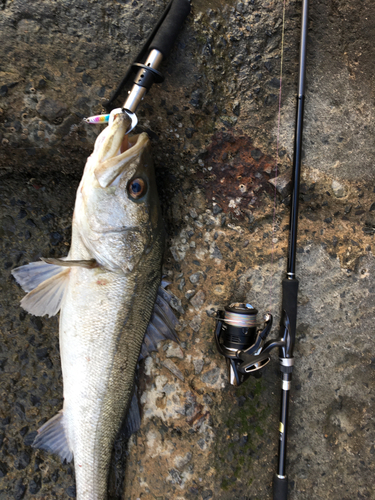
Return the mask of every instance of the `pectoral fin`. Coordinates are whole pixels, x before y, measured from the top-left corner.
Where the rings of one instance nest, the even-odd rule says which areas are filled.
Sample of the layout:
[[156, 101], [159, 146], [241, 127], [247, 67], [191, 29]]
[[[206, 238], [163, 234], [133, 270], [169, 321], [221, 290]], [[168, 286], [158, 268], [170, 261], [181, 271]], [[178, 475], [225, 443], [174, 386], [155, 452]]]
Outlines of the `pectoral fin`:
[[50, 317], [55, 315], [60, 310], [61, 304], [69, 278], [70, 267], [81, 267], [91, 269], [98, 267], [98, 264], [95, 259], [87, 260], [72, 260], [53, 258], [42, 258], [40, 262], [34, 262], [24, 266], [14, 269], [12, 273], [18, 284], [22, 287], [24, 291], [29, 292], [21, 301], [21, 306], [28, 312], [36, 316], [42, 316], [47, 315]]
[[50, 317], [55, 315], [60, 310], [61, 304], [69, 279], [69, 275], [70, 269], [64, 269], [62, 272], [60, 266], [59, 268], [60, 272], [43, 281], [35, 288], [26, 295], [21, 301], [21, 306], [28, 312], [36, 316], [42, 316], [47, 315]]
[[62, 271], [60, 264], [56, 265], [47, 264], [46, 262], [42, 261], [38, 261], [16, 268], [11, 272], [17, 282], [23, 289], [26, 292], [30, 292], [43, 282], [52, 277], [58, 274]]

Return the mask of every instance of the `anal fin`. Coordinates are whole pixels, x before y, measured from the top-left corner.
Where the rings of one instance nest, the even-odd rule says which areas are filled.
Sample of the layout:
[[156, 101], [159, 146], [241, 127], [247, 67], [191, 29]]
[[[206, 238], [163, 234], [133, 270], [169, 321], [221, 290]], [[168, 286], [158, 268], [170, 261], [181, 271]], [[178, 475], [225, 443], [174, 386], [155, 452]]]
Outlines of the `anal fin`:
[[171, 297], [166, 290], [164, 290], [160, 285], [151, 319], [146, 331], [139, 358], [139, 361], [147, 357], [151, 352], [156, 350], [159, 342], [166, 339], [172, 340], [178, 343], [178, 338], [176, 334], [175, 327], [179, 324], [177, 319], [169, 304]]
[[64, 415], [62, 409], [58, 414], [46, 422], [43, 426], [38, 429], [38, 433], [32, 445], [33, 447], [42, 449], [48, 452], [58, 454], [62, 460], [69, 462], [73, 459], [73, 453], [69, 445], [66, 432], [64, 425]]
[[138, 398], [138, 389], [136, 383], [135, 385], [132, 398], [127, 415], [125, 423], [126, 431], [128, 437], [129, 437], [140, 429], [141, 421], [139, 405]]

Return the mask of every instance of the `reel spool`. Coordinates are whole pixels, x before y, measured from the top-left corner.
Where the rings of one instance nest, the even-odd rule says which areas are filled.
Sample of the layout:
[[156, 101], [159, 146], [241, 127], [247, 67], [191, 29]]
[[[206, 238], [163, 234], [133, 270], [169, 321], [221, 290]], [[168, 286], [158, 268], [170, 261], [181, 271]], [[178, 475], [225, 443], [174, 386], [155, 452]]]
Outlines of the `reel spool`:
[[260, 357], [263, 359], [256, 359], [251, 363], [244, 363], [243, 356], [258, 356], [262, 351], [265, 340], [272, 326], [272, 314], [266, 314], [264, 318], [265, 322], [264, 329], [257, 332], [257, 318], [258, 310], [248, 303], [233, 303], [221, 310], [217, 311], [217, 325], [215, 333], [216, 344], [219, 352], [226, 358], [228, 370], [228, 379], [231, 385], [237, 386], [244, 382], [251, 374], [259, 378], [262, 375], [258, 372], [270, 361], [270, 357]]

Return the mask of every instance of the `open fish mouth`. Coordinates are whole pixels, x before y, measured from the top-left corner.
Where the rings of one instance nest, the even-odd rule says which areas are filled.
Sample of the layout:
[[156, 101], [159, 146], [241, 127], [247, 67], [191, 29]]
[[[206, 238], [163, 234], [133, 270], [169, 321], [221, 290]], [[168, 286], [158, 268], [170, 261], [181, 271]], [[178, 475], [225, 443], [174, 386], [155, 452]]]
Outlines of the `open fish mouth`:
[[132, 124], [130, 116], [126, 112], [122, 112], [115, 115], [113, 120], [103, 132], [104, 137], [100, 144], [99, 150], [97, 152], [97, 159], [99, 162], [103, 162], [125, 151], [128, 147], [127, 143], [128, 139], [128, 134]]
[[140, 155], [149, 142], [148, 136], [145, 132], [138, 135], [129, 136], [128, 131], [131, 126], [131, 120], [127, 113], [120, 113], [116, 115], [112, 124], [108, 126], [105, 137], [97, 153], [95, 171], [94, 169], [95, 176], [102, 188], [108, 187], [131, 162], [135, 158]]

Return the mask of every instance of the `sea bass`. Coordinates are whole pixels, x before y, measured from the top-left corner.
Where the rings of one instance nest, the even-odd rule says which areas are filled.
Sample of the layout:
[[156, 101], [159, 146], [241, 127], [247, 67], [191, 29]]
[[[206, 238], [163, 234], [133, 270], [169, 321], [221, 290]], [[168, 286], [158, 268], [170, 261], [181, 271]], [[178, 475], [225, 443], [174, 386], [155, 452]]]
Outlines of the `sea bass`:
[[133, 389], [137, 361], [156, 348], [156, 343], [165, 338], [175, 339], [174, 328], [178, 322], [169, 306], [169, 295], [161, 286], [161, 265], [164, 241], [162, 219], [148, 137], [145, 133], [129, 138], [126, 134], [129, 124], [126, 114], [120, 114], [97, 138], [93, 154], [89, 157], [77, 192], [72, 227], [72, 242], [68, 257], [60, 259], [47, 259], [15, 269], [12, 275], [28, 294], [21, 301], [22, 308], [34, 315], [53, 315], [60, 311], [60, 347], [64, 392], [63, 409], [39, 429], [33, 446], [58, 454], [69, 462], [74, 456], [77, 496], [78, 500], [106, 500], [108, 475], [114, 441], [127, 412], [133, 432], [139, 425], [139, 413]]

